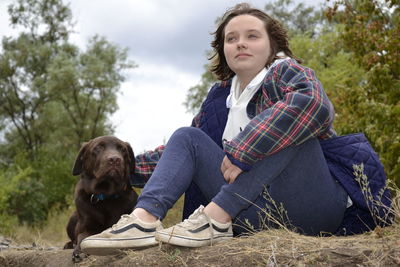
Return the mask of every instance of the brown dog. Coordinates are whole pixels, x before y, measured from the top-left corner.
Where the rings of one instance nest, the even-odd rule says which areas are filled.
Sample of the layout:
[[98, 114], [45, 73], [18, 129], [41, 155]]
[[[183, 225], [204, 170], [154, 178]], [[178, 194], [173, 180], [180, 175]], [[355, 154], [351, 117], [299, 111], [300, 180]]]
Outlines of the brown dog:
[[134, 153], [130, 145], [112, 136], [102, 136], [94, 139], [83, 145], [77, 157], [71, 174], [81, 176], [75, 188], [75, 192], [74, 196], [75, 200], [76, 210], [71, 217], [67, 226], [67, 232], [71, 241], [66, 244], [63, 248], [74, 248], [72, 257], [74, 262], [80, 261], [83, 254], [80, 249], [80, 244], [83, 239], [91, 235], [97, 234], [110, 227], [118, 221], [122, 214], [126, 214], [132, 211], [137, 199], [137, 195], [130, 185], [129, 176], [130, 171], [134, 169], [135, 165]]

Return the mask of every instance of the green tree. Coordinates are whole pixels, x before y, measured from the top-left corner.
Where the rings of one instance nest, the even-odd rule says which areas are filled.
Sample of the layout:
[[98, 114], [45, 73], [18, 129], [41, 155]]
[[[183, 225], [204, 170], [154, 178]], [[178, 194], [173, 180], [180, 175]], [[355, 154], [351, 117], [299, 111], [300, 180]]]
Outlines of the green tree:
[[[127, 51], [98, 36], [91, 38], [84, 52], [68, 40], [73, 29], [71, 9], [60, 0], [18, 0], [9, 6], [10, 24], [20, 31], [17, 37], [3, 37], [0, 55], [0, 135], [0, 167], [3, 171], [2, 179], [12, 181], [13, 188], [9, 189], [10, 195], [3, 203], [8, 203], [8, 210], [23, 211], [18, 218], [22, 221], [34, 222], [42, 220], [48, 209], [55, 205], [66, 205], [66, 196], [70, 194], [75, 180], [70, 173], [74, 157], [81, 143], [99, 135], [109, 134], [113, 133], [113, 125], [106, 119], [117, 110], [116, 96], [124, 79], [123, 71], [135, 65], [127, 59]], [[32, 195], [32, 199], [25, 198]]]
[[59, 52], [51, 62], [49, 70], [48, 90], [55, 96], [54, 100], [59, 104], [62, 111], [62, 118], [67, 119], [69, 125], [61, 124], [65, 126], [63, 132], [67, 131], [69, 136], [72, 136], [76, 146], [78, 146], [84, 141], [106, 133], [112, 133], [112, 126], [106, 119], [117, 110], [116, 96], [119, 89], [120, 83], [125, 79], [121, 72], [125, 69], [133, 65], [125, 61], [126, 57], [126, 50], [121, 50], [116, 46], [109, 43], [103, 38], [96, 36], [89, 41], [87, 51], [81, 53], [75, 50], [72, 54], [69, 50]]
[[78, 146], [83, 141], [105, 133], [113, 132], [111, 125], [107, 125], [107, 117], [117, 109], [116, 98], [120, 83], [125, 79], [120, 72], [126, 68], [133, 66], [127, 59], [126, 51], [108, 42], [103, 38], [97, 37], [92, 38], [86, 51], [80, 51], [78, 47], [68, 42], [69, 35], [72, 30], [71, 22], [72, 16], [68, 7], [59, 0], [21, 0], [9, 7], [12, 27], [22, 26], [26, 31], [22, 32], [17, 38], [3, 38], [3, 52], [0, 56], [0, 64], [1, 68], [0, 79], [1, 92], [0, 97], [2, 104], [0, 111], [3, 126], [5, 129], [7, 141], [30, 153], [30, 157], [34, 158], [39, 148], [50, 139], [58, 127], [73, 129], [74, 135], [67, 134], [69, 140]]
[[277, 0], [277, 1], [269, 3], [265, 5], [265, 11], [272, 16], [280, 21], [285, 27], [288, 31], [290, 37], [300, 34], [310, 36], [308, 37], [313, 37], [318, 34], [318, 32], [321, 28], [325, 20], [323, 15], [322, 8], [316, 8], [312, 6], [307, 6], [303, 3], [299, 3], [295, 4], [294, 0]]
[[297, 35], [291, 39], [290, 44], [295, 55], [303, 59], [303, 64], [313, 69], [316, 73], [330, 99], [334, 105], [336, 114], [334, 124], [336, 131], [340, 134], [351, 133], [355, 128], [353, 115], [351, 111], [353, 105], [348, 101], [349, 106], [344, 103], [349, 100], [346, 95], [357, 87], [365, 80], [365, 71], [358, 64], [354, 64], [352, 53], [344, 50], [343, 42], [339, 37], [343, 25], [336, 25], [333, 31], [329, 29], [322, 30], [318, 37], [310, 38], [305, 35]]
[[351, 112], [353, 120], [348, 123], [352, 126], [344, 129], [346, 131], [361, 131], [365, 132], [381, 158], [389, 177], [400, 186], [400, 124], [399, 120], [400, 110], [400, 29], [400, 0], [377, 1], [373, 0], [355, 0], [353, 1], [337, 1], [326, 11], [327, 17], [344, 25], [339, 37], [343, 41], [344, 49], [352, 53], [354, 62], [364, 70], [365, 74], [361, 82], [350, 90], [342, 92], [343, 100], [341, 106]]

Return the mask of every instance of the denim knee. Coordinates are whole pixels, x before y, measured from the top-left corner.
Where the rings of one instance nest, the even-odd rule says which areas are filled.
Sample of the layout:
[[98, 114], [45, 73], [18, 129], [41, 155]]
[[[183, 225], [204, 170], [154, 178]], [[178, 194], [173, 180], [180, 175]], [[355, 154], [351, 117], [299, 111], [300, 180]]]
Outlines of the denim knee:
[[[210, 174], [212, 162], [217, 162], [223, 158], [216, 160], [211, 159], [217, 155], [216, 150], [220, 150], [221, 154], [224, 152], [218, 147], [213, 147], [212, 145], [218, 146], [201, 130], [193, 127], [181, 127], [175, 131], [168, 142], [166, 147], [151, 177], [147, 183], [138, 199], [138, 207], [142, 207], [154, 215], [160, 218], [164, 217], [166, 213], [173, 205], [184, 193], [190, 185], [195, 180], [199, 177], [203, 180], [208, 178], [212, 179], [209, 184], [207, 181], [196, 181], [202, 184], [208, 184], [202, 188], [210, 194], [210, 183], [215, 183], [216, 172], [219, 171], [219, 166], [214, 168]], [[219, 189], [220, 185], [214, 185], [215, 190]], [[211, 149], [212, 152], [204, 151]], [[208, 156], [210, 153], [213, 157]]]
[[173, 133], [170, 139], [171, 141], [173, 137], [174, 138], [178, 138], [181, 140], [188, 140], [188, 138], [192, 138], [197, 136], [200, 135], [205, 135], [205, 134], [201, 129], [194, 127], [180, 127]]

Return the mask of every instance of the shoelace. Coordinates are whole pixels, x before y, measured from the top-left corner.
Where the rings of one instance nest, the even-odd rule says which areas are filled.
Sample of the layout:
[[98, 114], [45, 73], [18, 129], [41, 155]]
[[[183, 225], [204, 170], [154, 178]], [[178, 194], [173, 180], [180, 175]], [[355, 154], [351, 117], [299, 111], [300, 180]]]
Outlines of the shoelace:
[[[182, 222], [176, 225], [184, 228], [189, 228], [194, 225], [197, 225], [199, 221], [198, 217], [203, 214], [206, 219], [208, 224], [209, 224], [210, 238], [210, 246], [214, 245], [213, 244], [214, 235], [213, 230], [211, 219], [205, 213], [204, 215], [203, 209], [199, 208], [191, 215], [190, 215], [188, 219], [186, 219]], [[171, 237], [172, 238], [175, 228], [174, 226], [171, 231], [168, 242], [170, 242]]]
[[178, 224], [180, 226], [184, 228], [189, 228], [194, 225], [197, 225], [199, 221], [195, 219], [185, 219], [184, 221]]
[[118, 222], [114, 224], [111, 228], [113, 229], [111, 230], [114, 230], [125, 223], [130, 219], [132, 219], [132, 216], [129, 214], [123, 214]]
[[[210, 246], [214, 245], [213, 244], [213, 240], [214, 236], [212, 224], [211, 219], [204, 213], [202, 209], [198, 209], [187, 219], [186, 219], [178, 225], [185, 228], [188, 228], [194, 225], [197, 225], [199, 221], [197, 218], [203, 214], [203, 215], [206, 219], [208, 224], [209, 224], [210, 238]], [[171, 239], [174, 230], [174, 228], [171, 233]]]
[[182, 222], [177, 225], [178, 227], [178, 225], [184, 228], [187, 228], [192, 226], [198, 224], [199, 220], [197, 219], [201, 213], [200, 210], [196, 210], [192, 215], [190, 215], [188, 219], [186, 219]]

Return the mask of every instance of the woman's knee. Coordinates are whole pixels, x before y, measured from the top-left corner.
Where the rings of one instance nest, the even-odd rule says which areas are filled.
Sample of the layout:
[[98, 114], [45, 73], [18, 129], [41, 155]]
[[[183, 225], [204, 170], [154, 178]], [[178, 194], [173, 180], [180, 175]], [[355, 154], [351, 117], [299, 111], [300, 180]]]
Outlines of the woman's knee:
[[176, 138], [180, 140], [180, 141], [191, 140], [194, 138], [197, 138], [202, 135], [205, 135], [205, 133], [201, 130], [199, 128], [193, 127], [181, 127], [176, 130], [171, 137], [170, 140]]

